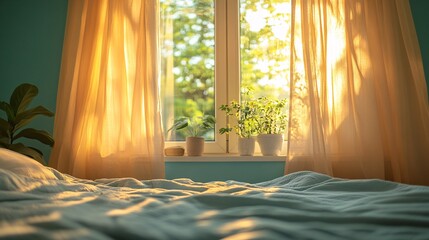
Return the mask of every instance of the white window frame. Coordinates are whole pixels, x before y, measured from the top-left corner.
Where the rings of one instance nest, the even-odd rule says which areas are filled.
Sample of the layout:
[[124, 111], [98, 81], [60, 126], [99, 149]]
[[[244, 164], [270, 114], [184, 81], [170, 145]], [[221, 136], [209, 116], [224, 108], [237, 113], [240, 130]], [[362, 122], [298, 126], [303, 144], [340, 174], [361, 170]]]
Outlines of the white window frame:
[[[228, 81], [227, 36], [227, 2], [232, 1], [230, 0], [214, 0], [215, 10], [215, 108], [216, 110], [215, 115], [216, 119], [215, 132], [215, 141], [205, 141], [204, 153], [228, 153], [227, 136], [219, 134], [219, 128], [227, 125], [227, 119], [224, 112], [219, 110], [220, 105], [227, 103], [228, 85]], [[178, 146], [185, 147], [186, 143], [185, 141], [165, 141], [165, 147]], [[232, 0], [237, 2], [236, 0]]]
[[[225, 127], [229, 123], [234, 126], [236, 121], [235, 117], [228, 118], [223, 111], [218, 109], [222, 104], [226, 104], [233, 100], [240, 100], [240, 82], [241, 78], [240, 69], [240, 23], [239, 0], [214, 0], [215, 10], [215, 109], [216, 109], [215, 141], [205, 141], [204, 153], [213, 154], [238, 154], [238, 136], [234, 133], [228, 134], [219, 134], [219, 128]], [[186, 147], [186, 141], [165, 141], [165, 147], [179, 146]], [[286, 155], [287, 151], [287, 143], [284, 142], [281, 155]], [[260, 155], [260, 149], [257, 143], [255, 146], [255, 154]]]

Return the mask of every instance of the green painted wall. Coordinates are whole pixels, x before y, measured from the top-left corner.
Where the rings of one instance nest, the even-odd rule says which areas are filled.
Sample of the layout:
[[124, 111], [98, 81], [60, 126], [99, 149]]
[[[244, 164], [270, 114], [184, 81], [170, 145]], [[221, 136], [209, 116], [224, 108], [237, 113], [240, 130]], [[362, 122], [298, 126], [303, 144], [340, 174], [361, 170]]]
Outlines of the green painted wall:
[[[15, 87], [21, 83], [27, 82], [37, 84], [40, 92], [34, 103], [38, 105], [43, 105], [52, 111], [55, 111], [56, 98], [63, 40], [67, 8], [67, 0], [0, 0], [0, 100], [7, 100]], [[426, 25], [429, 9], [429, 0], [410, 0], [423, 58], [426, 78], [429, 87], [429, 29]], [[32, 126], [53, 132], [53, 118], [39, 117]], [[36, 143], [37, 147], [41, 148], [49, 158], [50, 148]]]
[[[34, 84], [39, 87], [39, 94], [34, 101], [34, 106], [41, 105], [55, 112], [57, 86], [60, 66], [67, 8], [67, 0], [0, 0], [0, 100], [8, 101], [13, 89], [20, 84], [26, 82]], [[37, 128], [45, 130], [52, 133], [54, 119], [41, 116], [34, 120], [31, 126]], [[44, 152], [45, 159], [49, 159], [50, 147], [44, 145], [37, 142], [27, 141], [27, 143], [40, 149]], [[5, 117], [4, 113], [0, 113], [2, 117]]]
[[256, 183], [270, 180], [284, 175], [285, 162], [274, 161], [246, 162], [242, 161], [238, 162], [233, 160], [229, 161], [227, 158], [224, 162], [201, 162], [189, 160], [188, 162], [181, 162], [167, 161], [165, 165], [165, 175], [166, 179], [189, 178], [196, 182], [223, 181], [232, 180], [251, 183]]
[[429, 28], [427, 24], [429, 20], [429, 0], [409, 0], [413, 15], [415, 25], [419, 41], [419, 43], [422, 55], [425, 72], [425, 76], [428, 88], [429, 90]]

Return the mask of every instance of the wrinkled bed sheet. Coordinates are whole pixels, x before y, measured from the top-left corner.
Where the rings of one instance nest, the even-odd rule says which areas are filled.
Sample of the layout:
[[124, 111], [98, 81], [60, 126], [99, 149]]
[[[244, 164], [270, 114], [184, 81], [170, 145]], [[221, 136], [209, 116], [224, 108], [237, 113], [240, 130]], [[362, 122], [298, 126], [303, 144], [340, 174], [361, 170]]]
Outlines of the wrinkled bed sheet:
[[9, 239], [184, 239], [359, 239], [429, 239], [429, 187], [407, 185], [378, 180], [342, 180], [311, 172], [300, 172], [288, 175], [266, 182], [251, 184], [232, 181], [201, 183], [187, 179], [139, 181], [131, 178], [88, 180], [78, 179], [48, 168], [58, 179], [37, 179], [0, 169], [0, 238]]

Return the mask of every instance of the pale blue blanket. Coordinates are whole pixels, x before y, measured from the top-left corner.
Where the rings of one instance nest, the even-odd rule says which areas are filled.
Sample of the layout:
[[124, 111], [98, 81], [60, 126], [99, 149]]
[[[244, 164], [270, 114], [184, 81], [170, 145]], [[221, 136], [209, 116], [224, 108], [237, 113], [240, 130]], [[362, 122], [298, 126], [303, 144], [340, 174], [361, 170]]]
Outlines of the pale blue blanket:
[[197, 183], [188, 179], [139, 181], [131, 178], [115, 179], [102, 179], [93, 181], [74, 178], [51, 169], [57, 179], [38, 179], [19, 174], [0, 168], [0, 238], [11, 239], [206, 239], [395, 239], [429, 239], [429, 187], [407, 185], [378, 180], [342, 180], [310, 172], [300, 172], [258, 184], [250, 184], [231, 181], [223, 182]]

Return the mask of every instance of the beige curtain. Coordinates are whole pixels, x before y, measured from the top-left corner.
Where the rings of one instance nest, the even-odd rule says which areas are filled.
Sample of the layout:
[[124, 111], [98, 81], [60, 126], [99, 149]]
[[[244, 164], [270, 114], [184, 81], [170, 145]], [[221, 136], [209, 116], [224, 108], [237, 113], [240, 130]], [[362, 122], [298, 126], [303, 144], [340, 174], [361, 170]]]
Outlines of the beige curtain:
[[295, 0], [292, 5], [292, 10], [291, 109], [289, 136], [289, 155], [286, 169], [287, 173], [302, 170], [312, 170], [338, 177], [351, 178], [375, 178], [392, 180], [405, 183], [429, 185], [429, 112], [426, 86], [419, 47], [408, 0]]
[[94, 179], [105, 177], [135, 177], [141, 179], [164, 178], [163, 137], [161, 128], [157, 76], [157, 12], [155, 0], [100, 0], [94, 1], [74, 0], [69, 2], [67, 21], [58, 93], [54, 131], [55, 145], [51, 154], [50, 165], [63, 172], [82, 178]]

